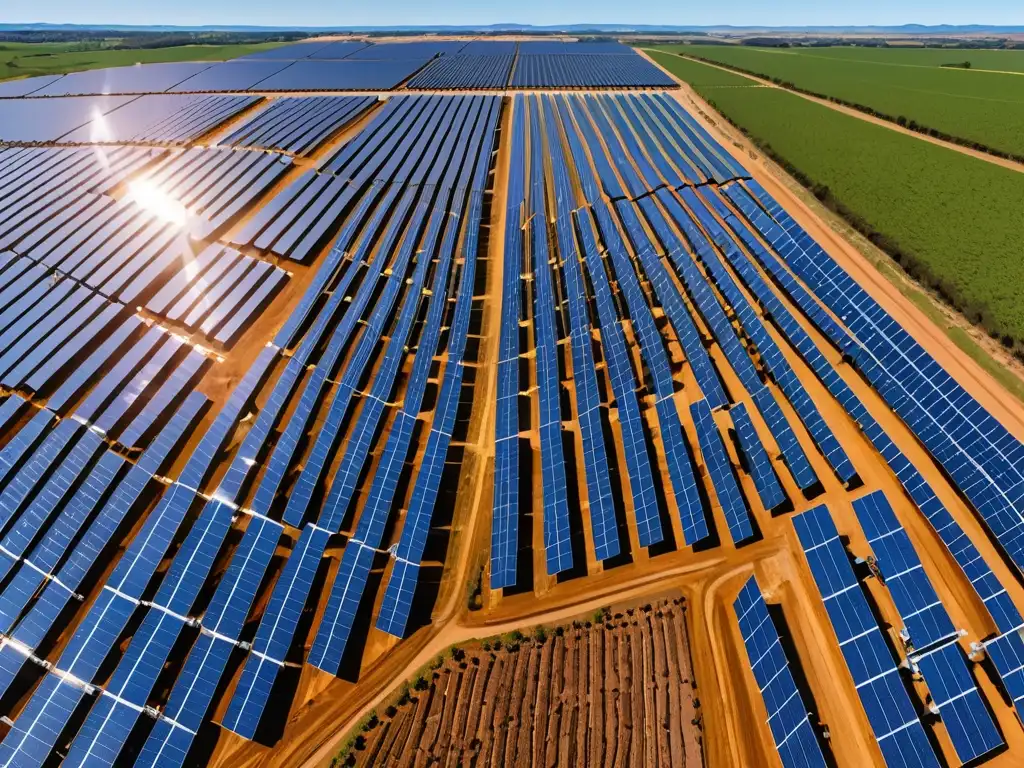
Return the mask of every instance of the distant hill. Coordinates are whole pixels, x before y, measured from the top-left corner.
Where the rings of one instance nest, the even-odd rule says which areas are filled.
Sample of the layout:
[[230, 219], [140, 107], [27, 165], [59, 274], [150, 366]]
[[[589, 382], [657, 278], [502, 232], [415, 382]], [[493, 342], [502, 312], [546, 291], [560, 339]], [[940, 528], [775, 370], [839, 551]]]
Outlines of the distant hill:
[[25, 31], [64, 31], [163, 32], [305, 32], [313, 33], [338, 32], [371, 33], [500, 33], [563, 33], [638, 34], [699, 32], [730, 34], [775, 33], [878, 34], [935, 35], [1017, 34], [1024, 33], [1024, 26], [974, 25], [926, 25], [910, 24], [898, 26], [753, 26], [749, 27], [725, 25], [709, 26], [606, 24], [538, 25], [507, 23], [478, 26], [460, 25], [412, 26], [321, 26], [315, 27], [283, 26], [211, 25], [200, 26], [92, 24], [88, 25], [33, 23], [0, 23], [0, 32]]

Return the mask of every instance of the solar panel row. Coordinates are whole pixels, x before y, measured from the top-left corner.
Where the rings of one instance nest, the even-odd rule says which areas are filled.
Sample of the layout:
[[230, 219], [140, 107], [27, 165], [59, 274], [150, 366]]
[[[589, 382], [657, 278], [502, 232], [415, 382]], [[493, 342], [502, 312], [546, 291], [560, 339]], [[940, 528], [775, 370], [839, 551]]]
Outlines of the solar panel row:
[[[596, 133], [590, 125], [582, 101], [563, 99], [559, 105], [563, 128], [568, 135], [576, 172], [597, 220], [600, 233], [611, 259], [613, 274], [626, 299], [626, 308], [640, 338], [642, 354], [652, 375], [656, 399], [655, 404], [672, 484], [686, 543], [691, 544], [708, 536], [707, 524], [674, 400], [675, 388], [669, 359], [646, 298], [614, 218], [616, 213], [622, 222], [631, 245], [654, 280], [655, 296], [666, 310], [675, 327], [680, 330], [686, 355], [692, 355], [692, 366], [699, 380], [714, 393], [725, 399], [719, 382], [676, 288], [669, 280], [654, 254], [646, 233], [632, 209], [620, 203], [614, 209], [606, 206], [597, 193], [597, 182], [589, 166], [583, 144], [568, 118], [567, 104], [571, 104], [592, 156], [601, 160], [595, 161], [607, 190], [614, 198], [618, 188]], [[649, 507], [640, 525], [661, 534], [656, 508]], [[609, 146], [607, 152], [616, 159], [621, 147]], [[596, 113], [591, 113], [605, 130], [608, 124]], [[609, 299], [608, 306], [609, 321], [616, 312]], [[548, 99], [549, 114], [554, 114]]]
[[517, 96], [514, 101], [512, 120], [511, 155], [508, 185], [502, 287], [502, 309], [497, 366], [497, 379], [495, 429], [495, 462], [491, 530], [490, 589], [501, 589], [515, 586], [518, 562], [519, 486], [519, 464], [520, 328], [522, 313], [521, 280], [525, 270], [524, 224], [526, 218], [527, 119], [524, 96]]
[[[147, 586], [178, 531], [215, 459], [279, 352], [275, 347], [267, 347], [240, 383], [187, 462], [178, 479], [144, 523], [107, 580], [102, 592], [74, 633], [57, 664], [59, 672], [79, 680], [91, 680], [137, 608]], [[68, 759], [73, 762], [97, 760], [112, 764], [136, 719], [185, 619], [181, 615], [187, 613], [219, 548], [217, 530], [226, 531], [232, 515], [212, 515], [210, 505], [220, 506], [220, 502], [211, 502], [186, 538], [154, 600], [105, 691], [101, 694], [72, 744]], [[57, 737], [76, 707], [82, 691], [62, 700], [71, 707], [55, 707], [55, 699], [43, 693], [49, 685], [67, 686], [62, 675], [54, 674], [39, 688], [18, 723], [27, 730], [12, 740], [11, 749], [26, 750], [27, 735], [35, 736], [41, 728], [51, 728], [50, 740]], [[189, 396], [185, 423], [190, 423], [206, 401]], [[39, 749], [37, 738], [29, 749]], [[141, 460], [136, 470], [146, 466]]]
[[[600, 561], [619, 555], [620, 549], [601, 410], [601, 392], [595, 371], [592, 332], [580, 252], [577, 245], [572, 213], [575, 207], [571, 176], [565, 160], [557, 124], [546, 110], [545, 119], [548, 157], [551, 164], [554, 184], [554, 199], [550, 200], [554, 213], [558, 257], [563, 271], [570, 316], [569, 332], [572, 355], [572, 371], [576, 400], [576, 419], [580, 430], [587, 487], [587, 497], [595, 554]], [[551, 105], [539, 100], [536, 105], [543, 109]]]
[[515, 59], [514, 54], [500, 55], [460, 55], [437, 58], [411, 79], [407, 85], [408, 89], [463, 89], [467, 90], [482, 89], [502, 89], [506, 87]]
[[752, 420], [743, 403], [738, 403], [728, 411], [736, 431], [740, 447], [746, 460], [747, 466], [765, 510], [772, 510], [781, 505], [787, 500]]
[[[362, 599], [374, 552], [380, 546], [401, 469], [401, 459], [407, 451], [440, 335], [440, 324], [447, 302], [449, 274], [463, 217], [467, 176], [473, 172], [473, 162], [462, 165], [455, 195], [463, 202], [442, 200], [437, 210], [451, 210], [439, 248], [427, 312], [406, 390], [403, 408], [392, 427], [353, 536], [349, 540], [308, 660], [313, 665], [334, 673], [338, 672], [357, 610]], [[372, 439], [395, 381], [413, 321], [418, 316], [422, 278], [415, 277], [395, 328], [391, 334], [371, 389], [353, 431], [318, 524], [329, 530], [338, 530], [357, 487], [357, 482], [371, 449]], [[478, 156], [479, 141], [493, 134], [494, 122], [490, 114], [484, 113], [464, 123], [464, 133], [472, 132], [473, 138], [459, 137], [471, 148], [470, 157]], [[435, 238], [428, 235], [426, 253], [433, 253]], [[430, 259], [422, 259], [419, 266], [429, 264]]]
[[906, 625], [910, 647], [922, 651], [940, 642], [956, 638], [957, 632], [922, 565], [910, 538], [897, 519], [883, 492], [877, 491], [853, 501], [853, 506], [873, 552], [882, 579], [892, 595], [897, 608]]
[[534, 108], [530, 113], [529, 139], [530, 157], [529, 167], [530, 171], [527, 201], [531, 218], [529, 226], [529, 249], [532, 257], [534, 346], [539, 406], [539, 422], [542, 492], [542, 516], [547, 572], [551, 575], [570, 570], [573, 562], [568, 508], [566, 473], [562, 439], [561, 395], [558, 329], [555, 316], [555, 292], [551, 277], [545, 198], [544, 159], [544, 146], [538, 111]]
[[[753, 343], [764, 365], [794, 407], [801, 420], [841, 481], [848, 484], [856, 477], [856, 471], [846, 453], [824, 420], [787, 360], [748, 301], [722, 263], [718, 255], [709, 247], [700, 250], [700, 258], [708, 269], [712, 278], [735, 314], [742, 330]], [[683, 198], [700, 223], [721, 249], [735, 248], [735, 244], [711, 215], [698, 194], [688, 188], [681, 193]]]
[[443, 166], [434, 162], [432, 154], [440, 148], [450, 124], [446, 115], [453, 114], [460, 97], [425, 96], [394, 99], [376, 114], [367, 127], [321, 164], [321, 172], [308, 171], [267, 203], [232, 240], [236, 245], [248, 245], [302, 262], [334, 232], [344, 215], [370, 187], [393, 183], [414, 185], [438, 182]]
[[[0, 647], [0, 687], [7, 690], [31, 653], [46, 639], [58, 618], [90, 570], [96, 566], [124, 518], [137, 506], [154, 473], [160, 470], [194, 424], [206, 400], [195, 393], [189, 396], [160, 436], [127, 475], [120, 472], [124, 462], [113, 454], [105, 455], [44, 537], [40, 540], [0, 597], [0, 607], [7, 629], [7, 636]], [[89, 679], [106, 654], [87, 651], [81, 631], [77, 631], [51, 674], [47, 675], [18, 719], [15, 727], [1, 748], [3, 761], [26, 765], [43, 763], [81, 700], [83, 688], [65, 682], [64, 670], [73, 666]], [[117, 640], [117, 618], [112, 614], [113, 624], [98, 622], [85, 634], [99, 643]], [[96, 516], [92, 517], [106, 491], [120, 474], [123, 478]], [[108, 603], [111, 592], [103, 591], [96, 606]], [[45, 583], [35, 602], [24, 612], [35, 592]]]
[[715, 494], [725, 516], [731, 537], [734, 543], [738, 544], [754, 536], [751, 519], [735, 476], [734, 471], [723, 444], [711, 411], [706, 401], [702, 400], [691, 405], [690, 410], [694, 421], [703, 460], [711, 479]]
[[789, 666], [778, 632], [773, 623], [755, 576], [750, 576], [732, 605], [737, 617], [748, 659], [768, 714], [768, 722], [776, 749], [785, 768], [810, 768], [826, 765], [821, 748]]

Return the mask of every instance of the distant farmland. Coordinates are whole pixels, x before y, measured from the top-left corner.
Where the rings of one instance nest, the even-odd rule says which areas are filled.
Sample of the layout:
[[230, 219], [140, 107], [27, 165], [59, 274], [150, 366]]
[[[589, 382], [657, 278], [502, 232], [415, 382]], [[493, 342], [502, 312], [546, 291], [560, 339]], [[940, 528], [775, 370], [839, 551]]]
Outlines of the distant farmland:
[[[894, 120], [901, 118], [952, 137], [1016, 156], [1024, 156], [1024, 76], [1010, 73], [1024, 71], [1024, 51], [982, 51], [830, 48], [792, 49], [762, 49], [743, 46], [698, 46], [679, 45], [663, 47], [791, 84], [802, 90], [865, 107]], [[971, 61], [971, 71], [941, 66]]]
[[183, 61], [217, 61], [230, 59], [281, 45], [276, 43], [208, 45], [192, 45], [145, 49], [124, 49], [102, 48], [83, 50], [80, 43], [6, 43], [0, 46], [0, 80], [41, 75], [56, 74], [101, 68], [133, 65], [137, 63], [153, 63]]
[[[912, 275], [943, 293], [947, 300], [989, 331], [1020, 343], [1024, 338], [1024, 266], [1019, 257], [1019, 244], [1024, 233], [1021, 211], [1024, 204], [1024, 175], [837, 112], [780, 89], [720, 87], [713, 85], [693, 85], [715, 107], [801, 177], [817, 194], [842, 212], [877, 243], [897, 257]], [[698, 83], [705, 79], [698, 70], [694, 78]], [[690, 61], [688, 69], [704, 66]]]

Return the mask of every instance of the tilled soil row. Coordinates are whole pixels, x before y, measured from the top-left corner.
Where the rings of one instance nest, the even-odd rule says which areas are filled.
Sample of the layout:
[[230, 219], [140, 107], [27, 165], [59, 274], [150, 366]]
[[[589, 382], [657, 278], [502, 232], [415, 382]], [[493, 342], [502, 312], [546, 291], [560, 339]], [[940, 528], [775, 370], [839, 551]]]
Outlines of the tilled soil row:
[[397, 703], [372, 720], [358, 737], [344, 764], [363, 766], [484, 766], [609, 768], [668, 765], [692, 768], [703, 765], [700, 711], [695, 692], [685, 625], [685, 602], [672, 599], [604, 617], [602, 623], [576, 622], [571, 626], [456, 649], [427, 677], [419, 678]]

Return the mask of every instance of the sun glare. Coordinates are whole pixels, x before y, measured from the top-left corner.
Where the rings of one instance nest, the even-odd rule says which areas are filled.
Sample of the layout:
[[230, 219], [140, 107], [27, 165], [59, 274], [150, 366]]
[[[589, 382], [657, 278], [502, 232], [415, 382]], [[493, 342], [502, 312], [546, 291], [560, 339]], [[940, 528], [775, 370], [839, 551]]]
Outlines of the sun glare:
[[150, 180], [143, 179], [129, 182], [128, 187], [128, 196], [141, 208], [161, 219], [176, 226], [184, 228], [188, 221], [188, 212], [183, 204]]
[[106, 142], [111, 141], [112, 137], [109, 125], [104, 115], [98, 108], [94, 106], [92, 112], [91, 129], [90, 131], [92, 143]]

